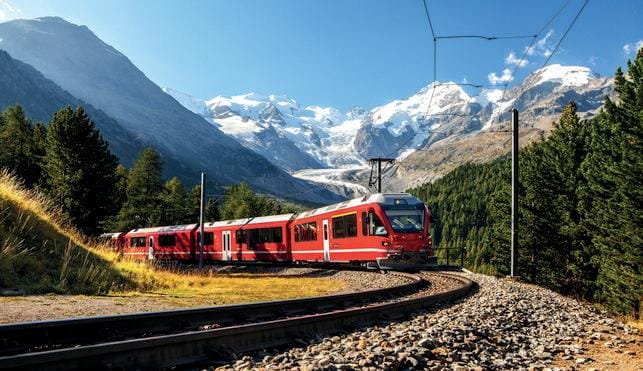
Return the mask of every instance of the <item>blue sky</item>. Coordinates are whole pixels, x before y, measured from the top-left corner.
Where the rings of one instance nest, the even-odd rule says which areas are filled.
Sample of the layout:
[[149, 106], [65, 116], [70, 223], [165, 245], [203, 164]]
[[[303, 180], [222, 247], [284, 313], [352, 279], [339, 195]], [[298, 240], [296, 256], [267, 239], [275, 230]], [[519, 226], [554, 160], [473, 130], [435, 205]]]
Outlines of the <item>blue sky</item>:
[[[86, 25], [101, 38], [125, 54], [150, 78], [161, 86], [168, 86], [204, 99], [219, 95], [235, 95], [253, 91], [265, 94], [285, 94], [305, 105], [333, 106], [345, 110], [354, 105], [370, 108], [392, 100], [409, 96], [432, 81], [433, 50], [430, 32], [421, 0], [210, 0], [173, 1], [165, 0], [114, 0], [106, 1], [66, 0], [0, 0], [0, 20], [56, 15], [78, 24]], [[609, 76], [633, 54], [637, 44], [643, 45], [643, 0], [592, 0], [550, 63], [587, 65], [600, 74]], [[535, 34], [566, 0], [514, 1], [464, 1], [428, 0], [429, 8], [437, 35], [470, 34], [501, 35]], [[437, 80], [488, 84], [492, 80], [502, 82], [510, 76], [502, 71], [514, 66], [531, 40], [438, 40]], [[539, 42], [527, 57], [528, 63], [517, 71], [514, 82], [519, 81], [530, 71], [540, 67], [584, 0], [570, 0], [569, 4], [556, 20], [540, 35]]]

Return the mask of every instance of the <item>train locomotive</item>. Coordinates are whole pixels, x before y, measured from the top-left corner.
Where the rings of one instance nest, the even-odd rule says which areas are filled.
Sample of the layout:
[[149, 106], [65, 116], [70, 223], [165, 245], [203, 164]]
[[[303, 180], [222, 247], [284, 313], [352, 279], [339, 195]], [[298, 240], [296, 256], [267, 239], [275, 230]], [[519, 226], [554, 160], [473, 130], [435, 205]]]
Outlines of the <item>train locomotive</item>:
[[136, 259], [167, 260], [189, 262], [202, 258], [204, 262], [274, 262], [297, 263], [338, 263], [377, 269], [398, 269], [435, 263], [429, 230], [431, 213], [429, 208], [421, 201], [410, 194], [400, 193], [370, 195], [303, 212], [205, 223], [204, 228], [204, 245], [201, 257], [199, 225], [194, 224], [134, 229], [127, 232], [106, 234], [116, 250], [125, 257]]

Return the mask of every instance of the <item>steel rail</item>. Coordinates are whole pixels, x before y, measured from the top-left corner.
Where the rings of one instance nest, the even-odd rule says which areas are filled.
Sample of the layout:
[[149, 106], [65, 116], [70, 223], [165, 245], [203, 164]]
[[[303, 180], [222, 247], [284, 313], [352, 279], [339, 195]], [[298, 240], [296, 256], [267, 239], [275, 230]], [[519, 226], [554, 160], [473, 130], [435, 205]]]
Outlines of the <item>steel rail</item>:
[[403, 300], [296, 317], [215, 329], [135, 339], [70, 348], [0, 357], [0, 369], [39, 369], [56, 370], [120, 368], [127, 369], [166, 368], [209, 361], [226, 360], [232, 352], [236, 354], [285, 345], [310, 334], [330, 335], [342, 332], [387, 317], [391, 318], [400, 317], [407, 313], [439, 302], [455, 300], [464, 296], [475, 286], [471, 280], [460, 276], [446, 275], [461, 282], [461, 286], [442, 293]]
[[253, 303], [151, 312], [33, 322], [0, 325], [0, 356], [72, 346], [86, 345], [130, 338], [199, 330], [203, 326], [219, 327], [245, 323], [250, 323], [316, 312], [361, 304], [388, 297], [399, 296], [422, 288], [427, 283], [414, 275], [398, 272], [392, 274], [401, 275], [409, 278], [410, 282], [391, 287], [332, 295]]

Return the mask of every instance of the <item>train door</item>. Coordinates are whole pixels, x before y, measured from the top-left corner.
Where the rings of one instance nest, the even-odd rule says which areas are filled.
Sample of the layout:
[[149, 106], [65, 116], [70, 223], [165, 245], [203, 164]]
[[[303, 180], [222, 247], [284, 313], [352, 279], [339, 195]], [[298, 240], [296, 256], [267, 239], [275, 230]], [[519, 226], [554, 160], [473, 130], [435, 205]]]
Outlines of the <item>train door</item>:
[[223, 255], [222, 260], [226, 261], [230, 261], [231, 259], [231, 231], [223, 231], [222, 234], [222, 251]]
[[148, 258], [149, 260], [153, 260], [154, 258], [154, 237], [152, 236], [149, 237], [148, 248]]
[[330, 251], [329, 230], [329, 226], [328, 219], [324, 219], [323, 222], [323, 241], [324, 261], [326, 262], [330, 262]]

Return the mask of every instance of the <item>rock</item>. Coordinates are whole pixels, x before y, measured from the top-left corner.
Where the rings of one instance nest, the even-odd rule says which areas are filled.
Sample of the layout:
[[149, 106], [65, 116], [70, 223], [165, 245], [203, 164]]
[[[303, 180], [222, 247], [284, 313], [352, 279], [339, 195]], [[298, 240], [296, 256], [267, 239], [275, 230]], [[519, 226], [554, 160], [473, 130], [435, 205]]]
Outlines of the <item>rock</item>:
[[423, 338], [418, 342], [418, 346], [425, 348], [429, 348], [432, 346], [433, 342], [433, 340], [428, 338]]
[[331, 362], [329, 357], [321, 357], [323, 358], [319, 359], [318, 364], [319, 366], [324, 368], [329, 366]]
[[586, 305], [539, 287], [473, 274], [473, 279], [480, 285], [477, 293], [454, 304], [435, 304], [430, 310], [418, 311], [400, 322], [384, 322], [347, 334], [324, 338], [318, 336], [299, 349], [275, 354], [270, 357], [262, 356], [251, 362], [249, 368], [278, 369], [301, 368], [328, 369], [442, 369], [446, 367], [453, 369], [543, 369], [558, 370], [553, 365], [554, 356], [559, 355], [566, 360], [573, 360], [578, 367], [592, 361], [586, 356], [581, 356], [586, 351], [581, 344], [589, 340], [615, 350], [627, 342], [610, 333], [618, 322]]

